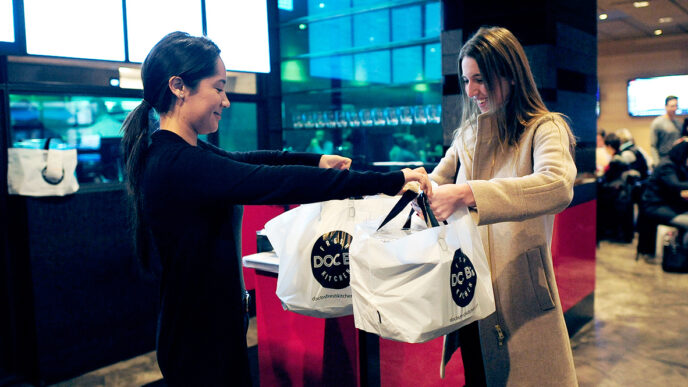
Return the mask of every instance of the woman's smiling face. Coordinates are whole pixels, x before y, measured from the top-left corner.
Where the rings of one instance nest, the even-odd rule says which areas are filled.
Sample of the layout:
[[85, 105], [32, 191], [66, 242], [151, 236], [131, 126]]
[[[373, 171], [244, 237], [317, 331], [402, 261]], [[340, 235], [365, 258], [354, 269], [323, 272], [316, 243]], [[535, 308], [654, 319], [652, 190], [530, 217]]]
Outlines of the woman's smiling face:
[[489, 93], [483, 76], [480, 71], [477, 61], [471, 57], [467, 56], [462, 59], [461, 66], [462, 78], [464, 83], [466, 95], [475, 101], [481, 113], [484, 113], [497, 108], [502, 105], [508, 96], [511, 90], [511, 86], [507, 78], [499, 77], [495, 83], [496, 89], [494, 93], [496, 101], [490, 101]]
[[226, 79], [226, 73], [224, 63], [218, 58], [215, 65], [215, 73], [212, 75], [201, 80], [199, 83], [184, 100], [182, 107], [182, 118], [198, 134], [207, 134], [217, 131], [219, 122], [223, 109], [229, 107], [230, 103], [224, 90]]

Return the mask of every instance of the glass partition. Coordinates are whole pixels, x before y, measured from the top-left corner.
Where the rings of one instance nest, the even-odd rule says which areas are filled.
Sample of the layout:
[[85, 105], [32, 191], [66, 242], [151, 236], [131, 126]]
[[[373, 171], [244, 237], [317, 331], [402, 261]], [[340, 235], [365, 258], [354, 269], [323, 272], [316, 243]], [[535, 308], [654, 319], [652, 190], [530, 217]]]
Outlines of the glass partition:
[[228, 151], [250, 151], [258, 149], [257, 120], [257, 107], [256, 103], [248, 102], [231, 102], [230, 107], [223, 110], [222, 117], [219, 123], [218, 135], [219, 147]]
[[440, 1], [401, 1], [357, 0], [335, 1], [295, 0], [291, 11], [280, 9], [281, 68], [283, 101], [283, 139], [285, 149], [340, 154], [354, 158], [354, 168], [373, 168], [377, 166], [395, 166], [436, 163], [442, 155], [441, 97]]
[[[10, 94], [10, 141], [12, 147], [40, 147], [46, 138], [56, 138], [62, 142], [63, 146], [76, 148], [78, 156], [77, 177], [80, 184], [91, 183], [123, 182], [123, 166], [120, 148], [120, 128], [127, 115], [140, 103], [140, 99], [111, 97], [21, 94]], [[153, 128], [157, 119], [153, 115]]]

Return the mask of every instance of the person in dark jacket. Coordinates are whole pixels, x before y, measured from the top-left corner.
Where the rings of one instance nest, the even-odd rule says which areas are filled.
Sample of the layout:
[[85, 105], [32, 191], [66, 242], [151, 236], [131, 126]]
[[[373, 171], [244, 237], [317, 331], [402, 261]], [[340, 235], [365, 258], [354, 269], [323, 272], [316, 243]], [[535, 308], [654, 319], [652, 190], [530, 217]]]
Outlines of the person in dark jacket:
[[[154, 46], [142, 65], [143, 101], [132, 111], [123, 124], [123, 149], [126, 161], [127, 185], [132, 205], [138, 255], [145, 264], [151, 255], [150, 248], [157, 249], [161, 265], [161, 296], [157, 335], [157, 359], [167, 386], [251, 386], [246, 343], [245, 293], [241, 275], [241, 224], [243, 204], [297, 204], [381, 193], [396, 195], [407, 182], [416, 181], [431, 195], [431, 189], [427, 175], [423, 169], [381, 173], [348, 171], [351, 160], [340, 156], [272, 151], [227, 152], [200, 140], [197, 136], [217, 132], [222, 110], [230, 106], [225, 91], [226, 71], [217, 46], [205, 37], [194, 37], [182, 32], [175, 32], [166, 36]], [[148, 117], [152, 108], [160, 114], [160, 129], [149, 135]]]
[[688, 229], [688, 224], [683, 224], [677, 217], [682, 214], [688, 212], [688, 142], [680, 141], [670, 149], [667, 159], [663, 160], [655, 169], [645, 185], [640, 207], [639, 232], [638, 253], [654, 256], [657, 224], [668, 224], [676, 226], [683, 230]]

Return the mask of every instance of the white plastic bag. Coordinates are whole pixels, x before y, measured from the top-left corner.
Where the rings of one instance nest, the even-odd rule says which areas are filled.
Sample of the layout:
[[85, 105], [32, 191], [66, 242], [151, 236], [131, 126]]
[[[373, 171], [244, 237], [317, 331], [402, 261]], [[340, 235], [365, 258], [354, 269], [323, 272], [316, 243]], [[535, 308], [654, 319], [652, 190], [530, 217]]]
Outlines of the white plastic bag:
[[378, 222], [372, 221], [357, 225], [354, 235], [354, 240], [350, 248], [351, 282], [355, 324], [357, 328], [376, 334], [383, 338], [412, 343], [424, 342], [451, 332], [474, 321], [484, 318], [495, 311], [494, 297], [487, 260], [478, 231], [467, 210], [463, 208], [453, 215], [449, 224], [420, 230], [415, 228], [405, 231], [399, 227], [400, 222], [396, 218], [377, 232]]
[[50, 147], [50, 138], [45, 143], [44, 149], [18, 148], [8, 148], [8, 169], [7, 174], [9, 194], [29, 196], [62, 196], [76, 192], [79, 188], [75, 173], [77, 162], [77, 149], [55, 149]]
[[279, 269], [276, 293], [285, 309], [313, 317], [338, 317], [352, 314], [349, 260], [349, 249], [355, 224], [380, 217], [389, 211], [397, 200], [392, 197], [372, 197], [362, 200], [338, 200], [302, 205], [284, 213], [269, 221], [265, 226], [265, 232], [279, 259]]

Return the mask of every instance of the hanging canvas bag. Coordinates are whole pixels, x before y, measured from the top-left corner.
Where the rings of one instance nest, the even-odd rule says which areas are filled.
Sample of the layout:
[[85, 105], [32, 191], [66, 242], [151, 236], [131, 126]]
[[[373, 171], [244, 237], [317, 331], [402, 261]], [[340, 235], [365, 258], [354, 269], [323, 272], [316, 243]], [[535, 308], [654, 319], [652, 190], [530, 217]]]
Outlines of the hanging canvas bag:
[[477, 228], [466, 208], [459, 209], [449, 220], [449, 224], [439, 224], [432, 220], [431, 212], [426, 202], [420, 204], [427, 221], [436, 227], [427, 228], [422, 222], [417, 222], [408, 229], [404, 229], [404, 216], [394, 218], [379, 230], [379, 222], [371, 221], [360, 224], [356, 227], [350, 251], [351, 283], [355, 324], [357, 328], [376, 334], [383, 338], [412, 343], [424, 342], [451, 332], [474, 321], [484, 318], [495, 311], [494, 297], [487, 260]]
[[76, 192], [79, 188], [75, 173], [77, 162], [77, 149], [55, 149], [58, 147], [52, 146], [50, 137], [45, 143], [42, 149], [16, 147], [8, 149], [8, 190], [9, 194], [28, 196], [62, 196]]
[[361, 200], [337, 200], [301, 205], [274, 218], [265, 225], [265, 232], [279, 259], [278, 279], [276, 293], [285, 309], [301, 314], [320, 318], [338, 317], [352, 314], [349, 260], [349, 249], [355, 224], [373, 219], [379, 218], [389, 211], [396, 201], [393, 197], [373, 197]]

